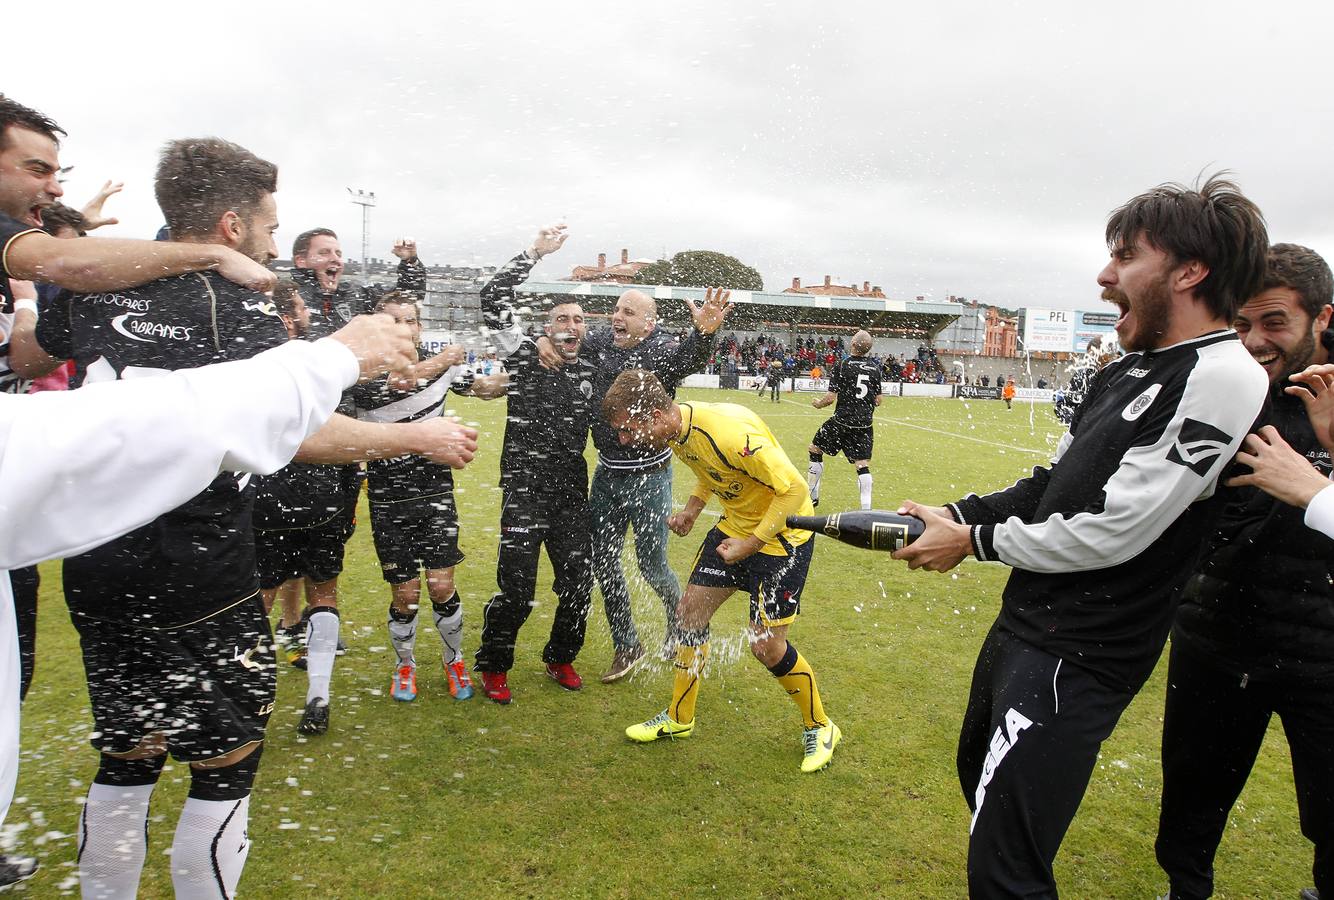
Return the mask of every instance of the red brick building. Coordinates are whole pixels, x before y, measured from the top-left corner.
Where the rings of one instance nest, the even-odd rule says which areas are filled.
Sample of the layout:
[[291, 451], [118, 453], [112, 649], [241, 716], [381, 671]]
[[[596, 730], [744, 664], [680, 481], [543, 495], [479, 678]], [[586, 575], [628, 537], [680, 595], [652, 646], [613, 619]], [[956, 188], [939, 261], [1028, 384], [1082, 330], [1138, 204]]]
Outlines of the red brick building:
[[986, 330], [982, 356], [1013, 357], [1017, 355], [1017, 319], [1002, 317], [996, 308], [989, 306], [986, 310]]
[[792, 293], [828, 296], [863, 297], [886, 298], [880, 286], [872, 286], [869, 281], [864, 282], [862, 287], [833, 284], [831, 276], [825, 275], [823, 285], [802, 286], [800, 278], [794, 277], [790, 288], [784, 289], [783, 293]]
[[596, 266], [575, 266], [568, 280], [586, 282], [633, 284], [635, 275], [652, 261], [647, 260], [629, 260], [628, 249], [622, 249], [620, 263], [608, 267], [606, 253], [599, 253]]

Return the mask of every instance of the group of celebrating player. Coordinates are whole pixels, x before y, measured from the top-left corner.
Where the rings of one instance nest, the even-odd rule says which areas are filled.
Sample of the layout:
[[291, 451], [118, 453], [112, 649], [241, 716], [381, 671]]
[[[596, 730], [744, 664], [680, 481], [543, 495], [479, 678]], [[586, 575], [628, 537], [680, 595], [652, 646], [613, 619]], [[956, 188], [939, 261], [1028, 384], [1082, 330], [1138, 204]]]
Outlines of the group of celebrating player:
[[[688, 304], [693, 328], [679, 341], [658, 329], [654, 299], [633, 289], [619, 297], [609, 327], [589, 330], [579, 303], [555, 301], [540, 328], [528, 329], [515, 292], [537, 262], [566, 242], [564, 226], [543, 229], [529, 248], [501, 266], [480, 293], [483, 328], [505, 371], [477, 376], [455, 346], [429, 356], [421, 349], [418, 299], [426, 282], [412, 241], [398, 242], [399, 286], [388, 293], [345, 286], [336, 234], [313, 228], [296, 239], [293, 278], [274, 282], [277, 166], [217, 138], [170, 141], [154, 184], [170, 241], [61, 240], [43, 231], [43, 215], [59, 197], [58, 126], [43, 115], [0, 96], [0, 252], [6, 386], [73, 359], [80, 388], [67, 398], [5, 397], [0, 410], [7, 520], [0, 565], [9, 570], [63, 555], [65, 597], [82, 648], [100, 763], [80, 815], [79, 874], [84, 897], [133, 897], [145, 859], [148, 805], [168, 753], [190, 765], [191, 787], [173, 842], [172, 875], [177, 897], [233, 897], [246, 858], [249, 799], [275, 694], [276, 655], [268, 613], [278, 603], [290, 661], [304, 665], [309, 685], [299, 731], [316, 736], [330, 728], [330, 684], [339, 642], [337, 583], [365, 472], [374, 544], [389, 591], [394, 700], [416, 698], [418, 608], [429, 598], [451, 695], [510, 702], [515, 641], [534, 604], [539, 550], [546, 545], [558, 601], [542, 659], [552, 680], [574, 691], [594, 581], [600, 585], [614, 650], [602, 682], [619, 681], [647, 656], [633, 621], [621, 555], [630, 528], [643, 578], [661, 599], [674, 684], [665, 710], [625, 730], [636, 743], [691, 736], [714, 612], [738, 589], [750, 595], [749, 645], [801, 713], [804, 773], [828, 766], [842, 733], [825, 712], [813, 667], [788, 639], [815, 551], [811, 533], [786, 525], [818, 503], [824, 455], [843, 453], [856, 468], [862, 508], [871, 507], [872, 418], [881, 393], [868, 333], [859, 332], [816, 407], [839, 404], [811, 441], [805, 478], [758, 415], [743, 406], [676, 399], [678, 384], [705, 365], [731, 304], [723, 289]], [[976, 896], [1055, 896], [1051, 865], [1107, 734], [1153, 668], [1183, 600], [1171, 672], [1191, 702], [1169, 695], [1164, 813], [1158, 851], [1176, 896], [1208, 896], [1221, 819], [1191, 799], [1207, 790], [1226, 814], [1259, 744], [1232, 752], [1204, 709], [1257, 705], [1243, 726], [1262, 733], [1270, 710], [1285, 715], [1302, 785], [1303, 827], [1317, 844], [1316, 884], [1327, 890], [1334, 865], [1334, 779], [1320, 740], [1334, 713], [1298, 725], [1282, 679], [1329, 679], [1329, 544], [1252, 495], [1185, 585], [1226, 500], [1215, 484], [1244, 439], [1258, 474], [1275, 436], [1246, 437], [1267, 395], [1282, 404], [1288, 376], [1319, 358], [1313, 340], [1330, 322], [1330, 271], [1310, 250], [1269, 244], [1260, 212], [1227, 181], [1193, 189], [1164, 185], [1114, 212], [1106, 236], [1113, 258], [1099, 278], [1127, 353], [1092, 383], [1051, 463], [1006, 490], [937, 507], [904, 503], [927, 529], [895, 558], [943, 572], [969, 555], [1013, 566], [998, 618], [978, 660], [959, 746], [958, 773], [970, 806], [969, 887]], [[455, 568], [461, 561], [452, 472], [474, 459], [478, 434], [443, 415], [450, 392], [507, 401], [496, 592], [485, 605], [479, 647], [467, 666]], [[1229, 547], [1258, 546], [1294, 574], [1264, 578], [1272, 595], [1309, 597], [1291, 608], [1304, 643], [1256, 677], [1281, 686], [1258, 702], [1219, 686], [1263, 633], [1236, 597], [1255, 576]], [[0, 815], [13, 797], [20, 687], [8, 578], [0, 578]], [[689, 534], [712, 495], [723, 515], [704, 537], [684, 592], [666, 560], [666, 533]], [[1320, 428], [1287, 416], [1282, 427], [1317, 464]], [[1195, 732], [1210, 732], [1225, 773], [1190, 764]], [[691, 469], [696, 483], [682, 511], [672, 511], [672, 458]], [[68, 290], [37, 304], [24, 280], [51, 282]], [[36, 604], [36, 578], [14, 578], [20, 607]], [[0, 878], [14, 880], [31, 867], [0, 859]], [[584, 451], [590, 434], [599, 455], [590, 479]], [[1328, 382], [1308, 379], [1313, 395], [1330, 395]]]
[[[329, 729], [331, 678], [339, 642], [337, 583], [365, 471], [373, 540], [391, 595], [387, 624], [396, 658], [390, 694], [402, 702], [416, 698], [416, 638], [423, 574], [452, 697], [468, 700], [477, 674], [486, 698], [508, 704], [516, 635], [533, 607], [539, 551], [544, 544], [556, 574], [557, 608], [543, 657], [548, 675], [569, 691], [583, 686], [572, 664], [583, 645], [594, 580], [601, 583], [615, 650], [603, 682], [620, 680], [647, 656], [634, 626], [620, 555], [632, 527], [641, 570], [662, 600], [667, 629], [662, 653], [677, 666], [672, 702], [665, 713], [626, 731], [635, 741], [690, 735], [712, 611], [739, 587], [751, 594], [752, 647], [800, 709], [805, 729], [803, 772], [828, 764], [840, 733], [824, 713], [811, 667], [785, 638], [798, 606], [813, 547], [809, 533], [787, 528], [786, 515], [812, 511], [807, 486], [763, 423], [743, 407], [673, 401], [680, 380], [705, 366], [730, 305], [727, 291], [710, 289], [702, 303], [687, 301], [694, 329], [680, 342], [659, 330], [653, 298], [632, 289], [619, 298], [609, 327], [589, 332], [578, 303], [555, 303], [541, 331], [528, 332], [513, 293], [537, 261], [565, 243], [564, 226], [543, 229], [531, 247], [502, 266], [481, 292], [484, 333], [506, 364], [503, 372], [479, 376], [466, 368], [460, 346], [429, 356], [420, 348], [418, 305], [425, 278], [412, 241], [400, 241], [398, 289], [386, 292], [344, 285], [338, 237], [327, 228], [304, 231], [293, 245], [294, 274], [275, 283], [263, 267], [275, 257], [277, 167], [239, 146], [216, 138], [171, 141], [163, 151], [154, 185], [170, 239], [158, 243], [73, 237], [54, 246], [42, 218], [62, 194], [57, 180], [59, 127], [35, 111], [0, 97], [4, 161], [5, 359], [12, 389], [72, 359], [78, 390], [268, 356], [290, 342], [348, 342], [362, 311], [387, 315], [418, 350], [410, 366], [379, 370], [345, 391], [333, 416], [298, 443], [292, 462], [275, 472], [218, 461], [217, 475], [185, 502], [64, 556], [64, 590], [83, 654], [100, 762], [80, 817], [79, 867], [85, 897], [133, 896], [144, 860], [143, 838], [125, 824], [144, 820], [167, 753], [191, 765], [191, 787], [173, 845], [173, 878], [178, 896], [230, 896], [244, 864], [249, 797], [275, 695], [276, 652], [267, 616], [280, 603], [279, 635], [309, 682], [299, 732], [315, 736]], [[477, 434], [442, 415], [450, 392], [508, 401], [501, 467], [503, 502], [496, 592], [485, 605], [480, 644], [469, 670], [463, 659], [462, 605], [453, 581], [460, 554], [451, 469], [471, 461]], [[711, 492], [727, 513], [708, 535], [684, 597], [666, 559], [666, 529], [687, 534]], [[694, 468], [700, 483], [684, 511], [671, 516], [671, 453]], [[36, 572], [15, 591], [28, 623], [35, 619]], [[37, 303], [25, 279], [53, 282], [68, 289]], [[97, 271], [98, 256], [79, 269], [69, 263], [103, 248], [123, 262]], [[590, 486], [584, 451], [591, 431], [600, 456]]]

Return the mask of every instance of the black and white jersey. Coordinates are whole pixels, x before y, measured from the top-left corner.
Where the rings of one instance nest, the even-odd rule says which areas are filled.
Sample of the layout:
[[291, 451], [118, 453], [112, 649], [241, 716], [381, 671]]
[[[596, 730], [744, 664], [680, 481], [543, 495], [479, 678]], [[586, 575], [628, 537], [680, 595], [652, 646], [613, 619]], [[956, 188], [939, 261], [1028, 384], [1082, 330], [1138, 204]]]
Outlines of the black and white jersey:
[[[387, 377], [382, 376], [352, 390], [358, 419], [379, 423], [403, 423], [423, 420], [444, 414], [449, 391], [466, 395], [471, 389], [474, 376], [465, 366], [455, 365], [408, 392], [390, 388]], [[411, 454], [393, 458], [372, 460], [367, 465], [369, 494], [372, 501], [397, 501], [436, 496], [453, 491], [451, 467]], [[418, 347], [418, 357], [424, 359], [429, 355], [425, 348]]]
[[[13, 331], [15, 312], [0, 312], [0, 393], [8, 393], [15, 394], [24, 393], [26, 389], [26, 381], [13, 371], [9, 363], [9, 338]], [[9, 278], [2, 278], [7, 284]]]
[[877, 398], [881, 392], [881, 375], [879, 366], [867, 357], [848, 356], [836, 365], [830, 375], [829, 390], [837, 395], [834, 418], [844, 425], [850, 427], [871, 427]]
[[9, 281], [8, 254], [11, 243], [18, 237], [42, 230], [26, 224], [0, 213], [0, 393], [22, 393], [26, 388], [27, 382], [14, 373], [9, 364], [9, 340], [13, 329], [14, 315], [13, 296]]
[[986, 496], [972, 495], [950, 506], [956, 519], [972, 526], [973, 550], [979, 560], [998, 560], [1012, 566], [997, 625], [1069, 662], [1089, 668], [1101, 680], [1117, 689], [1136, 690], [1150, 674], [1163, 646], [1172, 619], [1174, 591], [1190, 573], [1220, 507], [1215, 483], [1262, 411], [1268, 379], [1232, 331], [1223, 330], [1155, 351], [1132, 353], [1108, 366], [1095, 380], [1051, 462], [1009, 488]]
[[[133, 532], [65, 562], [64, 585], [71, 613], [154, 626], [179, 625], [208, 615], [255, 592], [257, 586], [251, 515], [253, 495], [249, 476], [223, 472], [198, 496]], [[162, 279], [130, 290], [75, 296], [55, 305], [38, 320], [37, 341], [51, 356], [75, 359], [78, 383], [149, 377], [172, 371], [249, 357], [287, 342], [287, 334], [269, 299], [207, 272]], [[151, 480], [141, 489], [153, 491]]]

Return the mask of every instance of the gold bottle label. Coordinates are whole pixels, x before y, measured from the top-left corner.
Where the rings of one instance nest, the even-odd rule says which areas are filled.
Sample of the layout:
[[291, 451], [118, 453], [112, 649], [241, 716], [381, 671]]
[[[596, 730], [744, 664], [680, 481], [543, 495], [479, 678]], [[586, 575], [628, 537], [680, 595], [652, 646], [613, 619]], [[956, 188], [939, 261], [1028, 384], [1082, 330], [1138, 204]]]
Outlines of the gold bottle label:
[[902, 548], [907, 543], [908, 529], [905, 524], [876, 522], [872, 524], [871, 548], [875, 550], [883, 550], [892, 552]]

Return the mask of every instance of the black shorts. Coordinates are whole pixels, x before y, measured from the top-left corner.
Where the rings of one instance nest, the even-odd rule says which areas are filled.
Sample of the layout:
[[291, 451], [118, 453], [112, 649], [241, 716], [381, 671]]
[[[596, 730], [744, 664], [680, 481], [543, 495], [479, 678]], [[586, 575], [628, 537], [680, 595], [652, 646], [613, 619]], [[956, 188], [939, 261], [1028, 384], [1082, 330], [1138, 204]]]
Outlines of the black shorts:
[[94, 724], [91, 743], [100, 752], [120, 753], [132, 750], [151, 734], [165, 731], [168, 750], [175, 759], [186, 762], [207, 761], [262, 740], [275, 697], [276, 669], [272, 634], [258, 593], [205, 619], [170, 628], [154, 629], [72, 615], [80, 639]]
[[255, 529], [256, 559], [261, 589], [272, 590], [290, 579], [308, 577], [315, 583], [323, 583], [338, 577], [342, 571], [346, 537], [344, 517], [342, 512], [320, 525], [307, 528], [277, 529]]
[[453, 567], [465, 558], [458, 548], [458, 518], [452, 494], [440, 494], [434, 496], [395, 501], [371, 501], [370, 510], [372, 533], [384, 580], [391, 584], [400, 584], [418, 577], [421, 569], [443, 569]]
[[716, 548], [728, 536], [715, 526], [705, 537], [688, 583], [705, 587], [729, 587], [748, 590], [750, 597], [750, 621], [760, 625], [787, 625], [800, 613], [800, 599], [809, 570], [815, 541], [810, 539], [795, 548], [783, 542], [790, 555], [783, 557], [758, 552], [734, 564], [726, 564], [717, 553]]
[[849, 427], [835, 418], [829, 418], [817, 431], [811, 442], [823, 453], [829, 455], [837, 455], [841, 452], [850, 461], [871, 459], [873, 448], [873, 427]]

